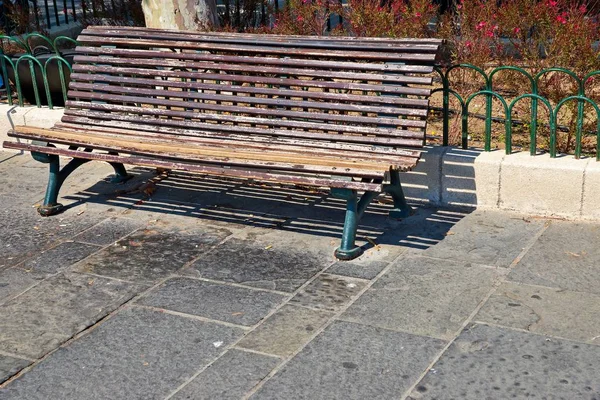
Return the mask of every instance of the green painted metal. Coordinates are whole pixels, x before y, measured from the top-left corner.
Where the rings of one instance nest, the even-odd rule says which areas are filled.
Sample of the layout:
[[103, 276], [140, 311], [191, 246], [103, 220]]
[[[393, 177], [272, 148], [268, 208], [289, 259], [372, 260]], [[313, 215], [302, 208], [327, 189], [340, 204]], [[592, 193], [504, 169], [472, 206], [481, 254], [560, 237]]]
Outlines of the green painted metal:
[[[37, 161], [44, 163], [49, 164], [49, 177], [45, 197], [43, 203], [38, 209], [38, 213], [42, 216], [49, 216], [57, 214], [64, 210], [63, 204], [58, 203], [58, 198], [59, 192], [66, 178], [74, 172], [78, 167], [92, 160], [77, 158], [72, 158], [61, 170], [60, 163], [60, 158], [56, 155], [48, 154], [40, 152], [32, 152], [32, 157]], [[123, 164], [110, 162], [109, 164], [113, 167], [115, 173], [110, 182], [117, 183], [121, 183], [133, 178], [127, 172]]]
[[[26, 63], [28, 67], [28, 71], [31, 77], [36, 106], [41, 108], [41, 98], [37, 83], [36, 69], [41, 73], [45, 95], [50, 109], [53, 108], [48, 77], [48, 67], [53, 62], [57, 63], [60, 85], [63, 97], [66, 103], [68, 87], [66, 83], [65, 68], [72, 73], [72, 66], [66, 59], [61, 56], [60, 45], [66, 42], [77, 45], [77, 40], [64, 36], [60, 36], [52, 40], [41, 34], [35, 32], [17, 37], [13, 36], [0, 35], [0, 43], [5, 41], [20, 49], [25, 53], [16, 60], [0, 48], [0, 72], [7, 88], [7, 101], [9, 105], [13, 105], [14, 101], [14, 93], [10, 90], [9, 79], [9, 67], [13, 72], [15, 77], [14, 82], [19, 106], [24, 106], [22, 86], [22, 77], [19, 76], [19, 64]], [[55, 55], [50, 56], [43, 65], [35, 56], [35, 48], [31, 47], [34, 41], [38, 43], [40, 42]]]
[[[504, 105], [505, 117], [506, 153], [512, 153], [512, 109], [519, 100], [526, 98], [531, 99], [530, 139], [529, 151], [532, 156], [537, 154], [538, 124], [538, 110], [540, 103], [544, 104], [549, 112], [550, 140], [549, 153], [552, 158], [556, 157], [556, 151], [558, 107], [553, 110], [549, 100], [539, 95], [539, 82], [542, 77], [550, 73], [562, 73], [573, 79], [577, 87], [577, 95], [569, 97], [558, 102], [562, 106], [565, 102], [573, 100], [577, 102], [576, 130], [574, 157], [580, 159], [582, 151], [583, 125], [585, 116], [584, 109], [586, 103], [598, 110], [598, 106], [593, 100], [586, 96], [585, 86], [588, 81], [599, 75], [600, 71], [593, 71], [581, 78], [574, 72], [565, 68], [556, 67], [545, 69], [534, 75], [522, 68], [514, 66], [501, 66], [494, 68], [487, 73], [482, 69], [470, 64], [457, 64], [444, 69], [435, 67], [435, 72], [441, 77], [442, 87], [435, 90], [431, 93], [442, 92], [443, 134], [443, 145], [447, 146], [449, 142], [449, 125], [450, 111], [449, 102], [451, 94], [459, 101], [462, 114], [462, 148], [468, 148], [468, 106], [471, 100], [480, 94], [486, 97], [484, 144], [484, 151], [491, 151], [492, 98], [497, 98]], [[494, 76], [503, 71], [512, 71], [521, 74], [529, 81], [529, 93], [520, 94], [511, 103], [510, 107], [507, 107], [507, 103], [503, 96], [494, 91], [493, 80]], [[468, 96], [467, 100], [453, 89], [451, 88], [449, 76], [450, 72], [460, 68], [466, 69], [477, 72], [483, 79], [486, 88]], [[598, 125], [596, 158], [600, 161], [600, 125]]]

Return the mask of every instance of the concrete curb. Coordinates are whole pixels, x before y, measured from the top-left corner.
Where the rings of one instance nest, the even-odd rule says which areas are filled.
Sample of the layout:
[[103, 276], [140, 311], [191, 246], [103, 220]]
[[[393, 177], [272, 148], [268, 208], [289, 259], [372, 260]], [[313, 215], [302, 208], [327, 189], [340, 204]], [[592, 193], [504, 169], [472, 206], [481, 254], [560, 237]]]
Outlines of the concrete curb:
[[[592, 159], [575, 160], [571, 155], [552, 159], [546, 154], [531, 157], [525, 152], [506, 155], [502, 151], [486, 152], [475, 149], [466, 150], [449, 147], [427, 146], [415, 171], [403, 174], [403, 185], [409, 201], [434, 206], [507, 210], [545, 217], [562, 217], [570, 219], [600, 220], [600, 163]], [[51, 127], [62, 118], [64, 110], [29, 107], [18, 107], [11, 114], [15, 124], [44, 127]], [[8, 139], [6, 132], [11, 128], [5, 113], [11, 108], [6, 105], [0, 105], [0, 142]]]

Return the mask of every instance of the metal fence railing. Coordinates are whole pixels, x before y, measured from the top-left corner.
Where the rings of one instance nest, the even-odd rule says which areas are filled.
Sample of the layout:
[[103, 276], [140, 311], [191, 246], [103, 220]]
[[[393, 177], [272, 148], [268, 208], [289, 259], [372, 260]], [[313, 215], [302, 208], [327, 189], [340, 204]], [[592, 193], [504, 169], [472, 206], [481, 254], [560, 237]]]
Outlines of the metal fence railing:
[[[493, 108], [492, 104], [494, 99], [498, 100], [502, 106], [504, 125], [504, 142], [506, 154], [511, 154], [513, 150], [513, 110], [518, 103], [529, 100], [531, 104], [531, 113], [529, 123], [529, 151], [531, 155], [536, 155], [538, 151], [540, 121], [538, 117], [538, 106], [543, 106], [548, 112], [549, 139], [548, 150], [551, 158], [555, 158], [557, 154], [557, 138], [559, 113], [568, 102], [576, 102], [575, 133], [573, 151], [575, 158], [579, 159], [582, 155], [583, 128], [585, 117], [584, 109], [585, 105], [591, 106], [596, 120], [596, 130], [595, 134], [596, 144], [595, 152], [597, 161], [600, 161], [600, 107], [594, 100], [586, 96], [586, 83], [590, 82], [593, 77], [600, 75], [600, 71], [591, 71], [582, 78], [572, 71], [564, 68], [547, 68], [533, 75], [522, 68], [514, 66], [503, 66], [497, 67], [488, 72], [470, 64], [457, 64], [444, 69], [437, 67], [436, 71], [441, 78], [442, 86], [432, 92], [442, 92], [442, 102], [443, 146], [449, 145], [450, 125], [450, 98], [454, 97], [460, 104], [461, 125], [461, 144], [463, 148], [468, 148], [469, 130], [469, 108], [474, 99], [480, 96], [485, 97], [484, 151], [491, 151], [492, 135]], [[562, 74], [571, 79], [575, 86], [577, 91], [575, 95], [568, 95], [559, 100], [553, 107], [549, 99], [540, 95], [540, 79], [549, 74]], [[451, 87], [450, 73], [458, 69], [464, 69], [472, 71], [483, 79], [484, 89], [463, 97]], [[528, 83], [528, 87], [515, 95], [511, 101], [494, 89], [494, 78], [500, 71], [510, 71], [522, 75]]]
[[[70, 37], [61, 36], [52, 40], [38, 33], [32, 33], [19, 37], [11, 37], [0, 34], [0, 42], [3, 46], [0, 50], [0, 76], [4, 85], [4, 101], [10, 105], [16, 103], [21, 106], [27, 103], [39, 106], [46, 105], [51, 109], [56, 105], [65, 105], [72, 62], [72, 57], [68, 57], [65, 51], [60, 49], [66, 44], [76, 45], [76, 41]], [[16, 54], [6, 54], [2, 49], [8, 45], [19, 50]]]

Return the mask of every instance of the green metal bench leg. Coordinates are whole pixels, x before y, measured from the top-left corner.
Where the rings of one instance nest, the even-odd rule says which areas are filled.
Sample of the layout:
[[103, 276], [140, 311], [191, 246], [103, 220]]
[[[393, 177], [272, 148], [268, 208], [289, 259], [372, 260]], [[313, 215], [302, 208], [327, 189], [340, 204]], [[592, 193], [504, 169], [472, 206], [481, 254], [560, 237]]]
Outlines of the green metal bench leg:
[[370, 202], [379, 194], [375, 192], [365, 192], [359, 201], [356, 191], [348, 189], [332, 189], [332, 196], [344, 199], [347, 201], [345, 221], [341, 243], [340, 247], [335, 250], [335, 258], [342, 260], [351, 260], [357, 258], [363, 253], [363, 249], [355, 244], [357, 230], [358, 224]]
[[126, 169], [122, 163], [116, 163], [110, 162], [109, 164], [112, 166], [115, 172], [115, 175], [110, 179], [111, 183], [123, 183], [127, 181], [132, 178], [133, 178], [133, 175], [128, 174], [126, 170]]
[[411, 213], [412, 209], [408, 204], [405, 197], [401, 184], [399, 171], [395, 170], [390, 170], [390, 179], [391, 183], [384, 186], [383, 191], [390, 194], [392, 196], [394, 203], [394, 208], [389, 212], [390, 217], [399, 219], [409, 217]]
[[[38, 213], [43, 216], [49, 216], [57, 214], [64, 210], [64, 206], [58, 202], [58, 195], [63, 183], [69, 175], [82, 165], [90, 161], [86, 159], [75, 158], [70, 161], [61, 169], [60, 162], [59, 156], [35, 152], [32, 153], [33, 158], [38, 161], [49, 164], [49, 169], [50, 173], [44, 201], [42, 205], [38, 208]], [[111, 179], [112, 183], [121, 183], [133, 178], [127, 172], [123, 164], [110, 162], [109, 164], [113, 167], [115, 174]]]
[[85, 159], [73, 159], [61, 169], [60, 166], [60, 161], [59, 156], [33, 152], [32, 155], [36, 160], [44, 163], [48, 163], [50, 172], [45, 198], [43, 203], [38, 209], [38, 213], [43, 216], [51, 216], [59, 213], [65, 208], [57, 200], [60, 189], [66, 178], [76, 169], [80, 166], [90, 161]]

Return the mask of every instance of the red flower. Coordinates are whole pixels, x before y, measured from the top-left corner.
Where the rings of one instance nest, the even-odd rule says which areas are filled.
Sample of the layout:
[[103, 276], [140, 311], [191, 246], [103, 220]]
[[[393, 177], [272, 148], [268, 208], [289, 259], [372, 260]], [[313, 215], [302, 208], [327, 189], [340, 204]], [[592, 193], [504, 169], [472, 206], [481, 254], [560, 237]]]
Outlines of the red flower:
[[558, 1], [556, 0], [549, 0], [548, 3], [548, 5], [552, 7], [556, 7], [558, 5]]
[[586, 13], [587, 11], [587, 9], [585, 5], [581, 5], [579, 8], [579, 11], [582, 13]]
[[415, 17], [417, 17], [417, 18], [422, 16], [423, 15], [419, 12], [417, 12], [416, 14], [415, 12]]
[[517, 34], [520, 33], [521, 29], [519, 27], [515, 27], [513, 31], [515, 33], [513, 34]]
[[485, 21], [481, 21], [481, 22], [477, 24], [476, 29], [478, 31], [482, 30], [486, 25], [486, 22]]
[[468, 39], [465, 43], [465, 47], [468, 47], [466, 48], [471, 49], [473, 45], [474, 44], [470, 41]]

